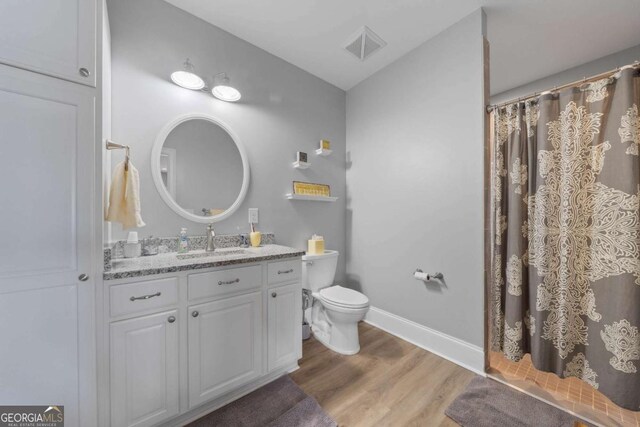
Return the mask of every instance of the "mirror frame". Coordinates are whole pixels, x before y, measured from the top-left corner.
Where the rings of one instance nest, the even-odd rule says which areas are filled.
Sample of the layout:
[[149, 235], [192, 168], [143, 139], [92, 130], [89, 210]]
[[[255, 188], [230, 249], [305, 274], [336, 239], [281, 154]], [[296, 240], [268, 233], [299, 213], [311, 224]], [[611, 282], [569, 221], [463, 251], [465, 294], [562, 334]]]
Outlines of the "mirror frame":
[[[209, 115], [197, 113], [188, 113], [190, 114], [181, 115], [167, 123], [162, 129], [156, 138], [151, 153], [151, 170], [154, 183], [163, 201], [177, 214], [188, 220], [199, 223], [207, 224], [221, 221], [231, 216], [240, 206], [244, 200], [248, 189], [250, 177], [250, 171], [248, 157], [244, 147], [237, 136], [228, 125], [217, 118]], [[243, 169], [243, 182], [238, 196], [232, 205], [221, 214], [210, 216], [202, 216], [191, 213], [182, 208], [170, 195], [162, 180], [160, 166], [160, 157], [164, 143], [171, 131], [181, 124], [190, 120], [196, 120], [198, 119], [208, 121], [219, 126], [228, 133], [238, 149], [241, 157]]]

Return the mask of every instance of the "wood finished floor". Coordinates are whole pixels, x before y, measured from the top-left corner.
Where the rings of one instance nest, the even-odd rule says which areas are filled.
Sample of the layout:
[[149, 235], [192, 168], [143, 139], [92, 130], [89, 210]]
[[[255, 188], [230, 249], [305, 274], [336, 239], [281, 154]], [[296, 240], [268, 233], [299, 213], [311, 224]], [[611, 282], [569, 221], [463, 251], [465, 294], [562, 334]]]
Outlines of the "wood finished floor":
[[355, 356], [343, 356], [329, 350], [312, 337], [304, 343], [300, 369], [291, 374], [291, 378], [308, 394], [314, 397], [326, 412], [331, 415], [340, 427], [365, 426], [458, 426], [443, 412], [476, 374], [372, 326], [361, 322], [359, 326], [361, 351]]

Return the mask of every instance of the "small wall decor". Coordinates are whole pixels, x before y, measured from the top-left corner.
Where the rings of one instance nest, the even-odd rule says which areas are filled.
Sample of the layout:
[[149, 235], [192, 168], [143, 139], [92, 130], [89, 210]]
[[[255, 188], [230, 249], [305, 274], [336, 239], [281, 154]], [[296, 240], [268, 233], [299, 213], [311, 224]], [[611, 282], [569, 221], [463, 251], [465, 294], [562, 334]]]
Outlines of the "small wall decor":
[[293, 194], [297, 195], [312, 196], [326, 197], [330, 197], [330, 186], [325, 184], [308, 183], [308, 182], [293, 181]]
[[326, 156], [330, 155], [333, 151], [329, 148], [331, 147], [331, 142], [328, 140], [321, 139], [320, 142], [319, 147], [316, 151], [316, 155]]
[[293, 162], [293, 167], [297, 169], [305, 169], [310, 168], [311, 164], [307, 162], [307, 153], [298, 151], [296, 154], [296, 160], [297, 161]]

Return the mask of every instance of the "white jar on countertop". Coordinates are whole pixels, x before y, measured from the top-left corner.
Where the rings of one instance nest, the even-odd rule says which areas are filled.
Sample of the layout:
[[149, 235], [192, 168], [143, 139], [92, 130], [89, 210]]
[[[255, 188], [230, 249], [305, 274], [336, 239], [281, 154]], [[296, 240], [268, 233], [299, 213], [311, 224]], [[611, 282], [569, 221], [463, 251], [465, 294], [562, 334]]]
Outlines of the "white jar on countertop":
[[128, 233], [127, 241], [124, 245], [124, 258], [133, 258], [141, 256], [141, 245], [138, 239], [138, 233], [134, 231]]

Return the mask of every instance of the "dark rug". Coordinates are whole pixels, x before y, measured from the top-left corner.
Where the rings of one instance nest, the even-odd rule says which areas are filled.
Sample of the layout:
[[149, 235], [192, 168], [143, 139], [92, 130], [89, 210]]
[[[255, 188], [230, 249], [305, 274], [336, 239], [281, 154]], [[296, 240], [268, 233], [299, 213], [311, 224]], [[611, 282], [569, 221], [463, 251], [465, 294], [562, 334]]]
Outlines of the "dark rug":
[[303, 391], [286, 375], [227, 405], [187, 425], [191, 427], [209, 427], [213, 426], [240, 427], [337, 427], [336, 423], [319, 405], [315, 399]]
[[452, 403], [444, 413], [463, 427], [496, 427], [500, 426], [511, 427], [529, 426], [534, 427], [574, 427], [576, 421], [585, 422], [565, 412], [528, 395], [496, 381], [478, 376], [471, 381], [465, 390]]

